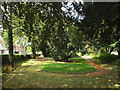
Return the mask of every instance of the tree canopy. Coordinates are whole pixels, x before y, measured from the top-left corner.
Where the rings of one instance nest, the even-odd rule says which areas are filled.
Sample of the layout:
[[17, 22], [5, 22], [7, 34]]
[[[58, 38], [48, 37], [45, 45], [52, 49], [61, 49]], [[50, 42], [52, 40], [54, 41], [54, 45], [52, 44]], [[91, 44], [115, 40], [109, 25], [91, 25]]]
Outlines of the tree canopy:
[[[8, 33], [8, 41], [10, 57], [13, 56], [13, 34], [14, 36], [19, 35], [17, 36], [22, 37], [24, 36], [28, 38], [28, 42], [31, 42], [31, 46], [34, 59], [37, 51], [42, 51], [42, 52], [45, 57], [50, 56], [51, 56], [56, 60], [66, 60], [70, 57], [76, 56], [76, 52], [86, 53], [86, 45], [90, 45], [88, 46], [93, 47], [96, 49], [101, 49], [101, 46], [105, 48], [107, 52], [111, 52], [113, 48], [112, 44], [116, 43], [115, 44], [114, 49], [115, 47], [118, 52], [118, 53], [120, 57], [120, 31], [118, 19], [120, 18], [119, 13], [120, 15], [119, 10], [120, 4], [116, 3], [98, 3], [92, 2], [94, 3], [73, 2], [51, 2], [47, 3], [43, 2], [18, 2], [14, 3], [12, 2], [2, 3], [2, 9], [3, 13], [2, 18], [2, 22], [4, 29], [4, 33], [6, 29]], [[15, 34], [12, 33], [14, 32]]]

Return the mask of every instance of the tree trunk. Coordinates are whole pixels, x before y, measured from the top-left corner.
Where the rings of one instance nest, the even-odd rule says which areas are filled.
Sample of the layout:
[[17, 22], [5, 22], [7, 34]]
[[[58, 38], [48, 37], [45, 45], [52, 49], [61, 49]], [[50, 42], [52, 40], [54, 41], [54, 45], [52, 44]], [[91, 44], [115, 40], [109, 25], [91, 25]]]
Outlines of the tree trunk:
[[12, 70], [14, 66], [13, 59], [13, 42], [12, 29], [11, 23], [10, 22], [8, 32], [8, 36], [9, 44], [8, 42], [9, 48], [9, 56], [10, 62], [12, 66]]
[[36, 52], [35, 47], [34, 36], [32, 38], [31, 48], [32, 46], [32, 54], [34, 60], [36, 57]]
[[118, 52], [118, 57], [120, 60], [120, 49]]
[[114, 47], [112, 47], [109, 53], [110, 55], [111, 53], [114, 49]]
[[45, 47], [41, 49], [42, 53], [44, 56], [45, 57], [49, 57], [49, 53], [47, 51]]
[[32, 38], [32, 44], [31, 42], [32, 51], [32, 55], [34, 59], [36, 58], [36, 54], [35, 47], [34, 38]]
[[120, 40], [118, 43], [118, 57], [120, 60]]

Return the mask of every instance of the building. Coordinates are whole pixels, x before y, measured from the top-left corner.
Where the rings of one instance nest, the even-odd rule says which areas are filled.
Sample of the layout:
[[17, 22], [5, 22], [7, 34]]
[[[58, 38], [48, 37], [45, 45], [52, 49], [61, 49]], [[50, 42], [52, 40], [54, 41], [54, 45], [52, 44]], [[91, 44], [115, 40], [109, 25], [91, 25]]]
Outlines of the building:
[[[1, 36], [0, 38], [0, 54], [9, 54], [9, 51], [7, 47], [4, 43], [4, 40]], [[13, 50], [14, 54], [16, 52], [18, 52], [18, 54], [25, 54], [25, 46], [23, 46], [18, 44], [14, 44]]]
[[5, 54], [3, 53], [8, 54], [9, 53], [6, 47], [5, 46], [4, 41], [2, 37], [0, 37], [0, 54]]

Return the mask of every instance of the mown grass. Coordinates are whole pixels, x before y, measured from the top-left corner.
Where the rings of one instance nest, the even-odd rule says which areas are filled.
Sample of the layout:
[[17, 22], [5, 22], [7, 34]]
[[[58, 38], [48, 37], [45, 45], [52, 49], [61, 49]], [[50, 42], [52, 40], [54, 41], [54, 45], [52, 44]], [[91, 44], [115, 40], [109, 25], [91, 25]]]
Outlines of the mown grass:
[[68, 58], [68, 61], [72, 62], [76, 62], [87, 63], [87, 61], [85, 59], [81, 58]]
[[85, 59], [81, 58], [70, 58], [67, 60], [76, 60], [83, 61], [87, 61]]
[[96, 69], [87, 63], [82, 63], [78, 62], [80, 63], [42, 63], [42, 66], [41, 71], [53, 72], [62, 73], [83, 73], [92, 72], [96, 71]]
[[43, 62], [37, 61], [34, 60], [36, 59], [32, 59], [30, 60], [22, 63], [21, 66], [14, 71], [12, 73], [8, 74], [3, 73], [2, 79], [3, 81], [2, 86], [3, 84], [3, 89], [6, 88], [12, 88], [16, 89], [17, 88], [118, 88], [118, 84], [116, 83], [119, 83], [118, 78], [118, 68], [115, 66], [110, 66], [112, 69], [111, 73], [109, 73], [106, 75], [95, 77], [85, 77], [84, 75], [78, 74], [60, 74], [54, 73], [40, 72], [40, 69]]

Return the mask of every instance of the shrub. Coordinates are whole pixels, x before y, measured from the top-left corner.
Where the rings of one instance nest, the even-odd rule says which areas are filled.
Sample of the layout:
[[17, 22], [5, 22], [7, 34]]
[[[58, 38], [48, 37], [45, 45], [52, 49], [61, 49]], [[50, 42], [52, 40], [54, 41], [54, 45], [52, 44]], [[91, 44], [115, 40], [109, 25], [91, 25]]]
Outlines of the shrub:
[[9, 65], [5, 64], [2, 68], [3, 73], [10, 73], [12, 71], [12, 67]]
[[96, 58], [95, 58], [91, 61], [93, 61], [98, 64], [101, 63], [100, 59]]
[[103, 53], [101, 53], [99, 57], [98, 57], [102, 63], [110, 63], [115, 62], [118, 58], [118, 56], [113, 54]]
[[116, 59], [116, 62], [115, 62], [119, 67], [120, 65], [120, 59]]

